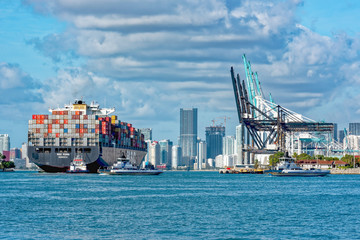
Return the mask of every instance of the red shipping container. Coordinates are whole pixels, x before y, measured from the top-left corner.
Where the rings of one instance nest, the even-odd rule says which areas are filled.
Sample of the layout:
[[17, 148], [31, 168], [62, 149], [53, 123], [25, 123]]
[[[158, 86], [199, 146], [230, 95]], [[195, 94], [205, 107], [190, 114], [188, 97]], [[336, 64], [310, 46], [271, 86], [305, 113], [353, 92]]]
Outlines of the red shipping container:
[[83, 118], [85, 120], [89, 119], [88, 118], [88, 115], [84, 115]]
[[32, 115], [32, 119], [37, 119], [37, 115]]
[[41, 120], [39, 119], [37, 119], [36, 122], [36, 124], [40, 124]]
[[40, 120], [40, 124], [44, 124], [44, 120]]
[[64, 128], [64, 124], [60, 124], [60, 129], [63, 129]]
[[56, 124], [56, 120], [54, 118], [52, 121], [52, 124]]
[[110, 117], [106, 117], [106, 121], [109, 122], [110, 121]]
[[76, 133], [79, 133], [80, 131], [80, 129], [75, 129]]
[[99, 133], [99, 129], [95, 129], [95, 133], [99, 134], [97, 133]]
[[60, 120], [58, 119], [56, 119], [56, 123], [54, 124], [60, 124]]
[[80, 138], [83, 138], [84, 134], [82, 133], [80, 133]]
[[60, 133], [56, 133], [56, 134], [57, 139], [60, 135]]
[[88, 129], [83, 129], [84, 134], [85, 133], [88, 133]]
[[48, 129], [52, 129], [52, 124], [48, 124]]
[[48, 137], [48, 133], [44, 133], [44, 138], [47, 138]]
[[48, 119], [48, 115], [44, 115], [44, 119]]
[[80, 113], [81, 112], [77, 111], [76, 110], [75, 115], [80, 115]]
[[72, 115], [72, 119], [75, 120], [76, 118], [76, 116], [74, 115]]
[[38, 128], [36, 128], [36, 133], [40, 133], [40, 129]]
[[99, 129], [99, 124], [96, 124], [95, 127], [95, 129]]
[[52, 129], [49, 128], [48, 131], [48, 133], [52, 133]]
[[44, 119], [44, 115], [40, 115], [40, 119], [44, 120], [42, 119]]
[[68, 115], [68, 111], [64, 111], [63, 113], [64, 115]]
[[81, 128], [80, 131], [80, 133], [84, 133], [84, 129]]
[[60, 111], [60, 115], [64, 115], [64, 112], [62, 111]]
[[83, 112], [81, 111], [80, 110], [79, 115], [83, 115]]
[[80, 129], [83, 129], [84, 128], [84, 124], [80, 124]]
[[68, 124], [68, 120], [66, 119], [64, 119], [64, 124]]

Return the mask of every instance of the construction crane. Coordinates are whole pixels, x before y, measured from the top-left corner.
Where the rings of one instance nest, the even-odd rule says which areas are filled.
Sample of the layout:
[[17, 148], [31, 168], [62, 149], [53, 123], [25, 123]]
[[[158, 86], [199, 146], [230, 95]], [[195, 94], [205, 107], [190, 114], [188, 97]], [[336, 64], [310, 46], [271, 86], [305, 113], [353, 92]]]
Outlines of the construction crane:
[[217, 119], [222, 119], [224, 120], [222, 123], [221, 121], [219, 126], [224, 126], [226, 129], [226, 122], [228, 119], [232, 119], [231, 118], [227, 116], [223, 116], [221, 117], [216, 117], [216, 118], [211, 120], [212, 124], [212, 126], [216, 127], [215, 126], [215, 123], [219, 120]]

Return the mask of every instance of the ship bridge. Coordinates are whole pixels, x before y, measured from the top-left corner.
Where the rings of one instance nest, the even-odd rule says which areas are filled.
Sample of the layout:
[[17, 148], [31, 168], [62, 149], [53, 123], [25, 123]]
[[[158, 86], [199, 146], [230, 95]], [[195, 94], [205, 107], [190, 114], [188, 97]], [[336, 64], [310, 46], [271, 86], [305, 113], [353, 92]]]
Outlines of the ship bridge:
[[74, 103], [65, 104], [63, 108], [57, 107], [59, 108], [49, 108], [49, 112], [53, 113], [53, 111], [67, 111], [78, 112], [82, 112], [83, 115], [99, 115], [103, 116], [108, 115], [115, 112], [115, 108], [100, 108], [100, 105], [94, 101], [92, 101], [90, 105], [88, 105], [82, 100], [75, 100]]

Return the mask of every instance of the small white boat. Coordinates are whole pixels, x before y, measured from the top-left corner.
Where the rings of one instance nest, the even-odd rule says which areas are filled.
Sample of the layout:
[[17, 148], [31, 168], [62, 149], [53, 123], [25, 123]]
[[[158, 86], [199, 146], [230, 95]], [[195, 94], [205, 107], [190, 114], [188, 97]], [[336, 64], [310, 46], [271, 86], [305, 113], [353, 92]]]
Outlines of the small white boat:
[[76, 156], [72, 162], [71, 161], [69, 169], [65, 172], [70, 173], [88, 173], [87, 167], [81, 155], [76, 155]]
[[311, 169], [309, 170], [303, 169], [296, 164], [293, 158], [287, 157], [283, 157], [279, 159], [281, 160], [280, 161], [275, 168], [275, 169], [267, 171], [268, 174], [274, 176], [282, 176], [286, 177], [293, 176], [312, 177], [325, 176], [331, 173], [330, 172], [329, 170], [315, 169]]
[[139, 169], [131, 163], [129, 159], [128, 159], [123, 155], [122, 157], [118, 158], [116, 163], [112, 166], [108, 168], [104, 169], [100, 169], [99, 168], [98, 173], [102, 174], [115, 175], [158, 175], [162, 173], [163, 171], [156, 169]]

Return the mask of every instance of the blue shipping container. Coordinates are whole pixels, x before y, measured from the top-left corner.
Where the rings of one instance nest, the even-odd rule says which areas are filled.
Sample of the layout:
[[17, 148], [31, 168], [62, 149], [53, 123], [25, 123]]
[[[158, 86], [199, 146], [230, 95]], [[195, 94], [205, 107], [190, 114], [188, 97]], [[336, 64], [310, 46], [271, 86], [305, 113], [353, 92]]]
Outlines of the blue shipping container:
[[80, 128], [80, 124], [76, 124], [76, 129], [79, 129]]

